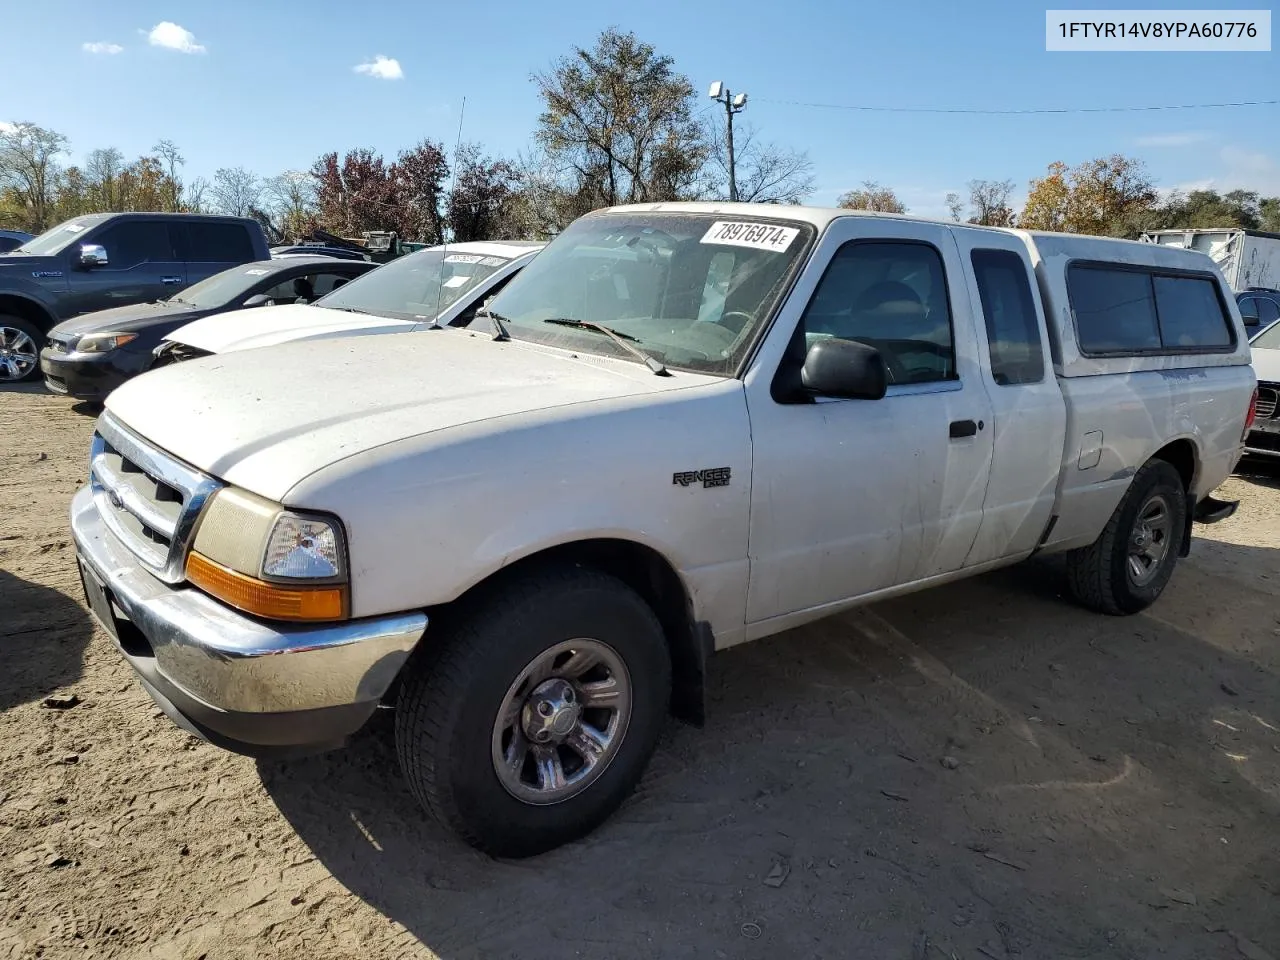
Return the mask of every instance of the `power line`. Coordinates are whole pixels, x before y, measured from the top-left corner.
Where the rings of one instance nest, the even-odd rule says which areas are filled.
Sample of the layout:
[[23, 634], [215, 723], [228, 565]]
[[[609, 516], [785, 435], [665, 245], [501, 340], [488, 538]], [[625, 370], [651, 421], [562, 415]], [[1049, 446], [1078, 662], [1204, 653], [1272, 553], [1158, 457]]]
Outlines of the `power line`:
[[1213, 103], [1104, 107], [1007, 109], [949, 108], [899, 107], [820, 103], [770, 99], [757, 97], [755, 102], [792, 106], [865, 112], [988, 115], [1017, 115], [1140, 112], [1256, 106], [1272, 106], [1280, 104], [1280, 100], [1244, 101]]

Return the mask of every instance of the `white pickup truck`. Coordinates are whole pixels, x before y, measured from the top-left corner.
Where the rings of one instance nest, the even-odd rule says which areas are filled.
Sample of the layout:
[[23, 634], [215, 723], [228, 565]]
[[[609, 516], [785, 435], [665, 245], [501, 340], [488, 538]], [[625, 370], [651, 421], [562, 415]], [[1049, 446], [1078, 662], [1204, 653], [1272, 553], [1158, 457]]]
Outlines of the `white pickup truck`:
[[1219, 272], [1204, 254], [1154, 245], [788, 206], [665, 204], [606, 209], [581, 218], [545, 248], [469, 325], [424, 338], [382, 337], [289, 344], [194, 360], [147, 373], [111, 394], [93, 440], [90, 481], [73, 499], [72, 526], [89, 603], [151, 694], [178, 723], [227, 748], [258, 754], [341, 745], [381, 706], [393, 707], [399, 756], [410, 787], [428, 809], [481, 850], [527, 856], [580, 836], [607, 818], [640, 779], [668, 710], [698, 723], [707, 655], [850, 608], [1049, 553], [1065, 553], [1070, 590], [1102, 614], [1131, 614], [1156, 601], [1190, 542], [1191, 519], [1218, 520], [1235, 507], [1208, 496], [1238, 462], [1256, 388], [1239, 313]]

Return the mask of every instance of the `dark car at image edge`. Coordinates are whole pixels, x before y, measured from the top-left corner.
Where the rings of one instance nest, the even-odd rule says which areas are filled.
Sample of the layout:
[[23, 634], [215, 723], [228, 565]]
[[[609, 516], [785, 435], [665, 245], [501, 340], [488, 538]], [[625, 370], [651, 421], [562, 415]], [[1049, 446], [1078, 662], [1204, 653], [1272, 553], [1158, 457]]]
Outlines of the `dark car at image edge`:
[[277, 258], [240, 265], [211, 276], [166, 300], [99, 311], [58, 324], [48, 334], [48, 345], [40, 352], [40, 365], [48, 390], [86, 401], [99, 401], [126, 380], [151, 368], [156, 362], [153, 351], [168, 334], [187, 323], [216, 314], [288, 303], [311, 302], [378, 266], [372, 262], [344, 260], [319, 255]]
[[58, 323], [99, 310], [154, 301], [172, 296], [190, 285], [233, 266], [271, 257], [261, 226], [253, 219], [199, 214], [161, 213], [104, 213], [72, 218], [0, 255], [0, 383], [22, 381], [39, 375], [39, 352], [48, 332]]

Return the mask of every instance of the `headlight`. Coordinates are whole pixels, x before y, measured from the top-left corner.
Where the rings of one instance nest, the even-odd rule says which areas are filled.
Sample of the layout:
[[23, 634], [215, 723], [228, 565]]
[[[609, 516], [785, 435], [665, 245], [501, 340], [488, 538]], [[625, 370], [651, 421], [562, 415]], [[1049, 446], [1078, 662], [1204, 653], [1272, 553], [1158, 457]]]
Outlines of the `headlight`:
[[337, 620], [348, 616], [349, 599], [343, 531], [336, 518], [299, 513], [242, 490], [227, 488], [218, 491], [204, 511], [186, 567], [188, 581], [206, 592], [243, 611], [271, 619], [298, 620]]
[[128, 343], [137, 338], [138, 334], [134, 333], [100, 333], [87, 335], [79, 339], [75, 347], [76, 352], [87, 353], [105, 353], [116, 349]]

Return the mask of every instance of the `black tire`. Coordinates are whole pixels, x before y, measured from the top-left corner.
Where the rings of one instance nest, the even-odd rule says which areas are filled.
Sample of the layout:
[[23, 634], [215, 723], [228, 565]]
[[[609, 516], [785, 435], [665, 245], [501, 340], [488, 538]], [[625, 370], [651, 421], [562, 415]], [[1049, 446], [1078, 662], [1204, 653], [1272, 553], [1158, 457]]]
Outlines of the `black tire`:
[[[1186, 493], [1180, 473], [1164, 460], [1152, 460], [1140, 468], [1099, 538], [1091, 545], [1066, 554], [1067, 575], [1070, 591], [1076, 600], [1086, 607], [1108, 615], [1130, 615], [1144, 610], [1159, 597], [1172, 575], [1185, 535], [1186, 511]], [[1148, 581], [1137, 582], [1129, 564], [1131, 542], [1138, 531], [1140, 514], [1159, 497], [1168, 509], [1168, 531], [1163, 553]]]
[[[28, 382], [41, 376], [39, 361], [39, 353], [46, 341], [45, 333], [30, 321], [14, 315], [0, 314], [0, 328], [16, 329], [29, 338], [35, 349], [35, 363], [21, 375], [14, 376], [8, 373], [6, 364], [0, 361], [0, 383], [11, 383]], [[4, 344], [0, 344], [2, 350]]]
[[[637, 593], [615, 578], [588, 568], [552, 568], [501, 583], [424, 641], [423, 655], [407, 666], [396, 708], [396, 744], [402, 770], [415, 797], [432, 815], [478, 849], [495, 856], [519, 858], [538, 854], [585, 835], [608, 818], [635, 788], [655, 748], [670, 702], [671, 666], [663, 631], [653, 611]], [[594, 638], [608, 644], [624, 662], [631, 686], [630, 718], [615, 751], [601, 773], [578, 794], [548, 805], [536, 805], [517, 798], [500, 781], [491, 753], [498, 710], [524, 668], [558, 643], [577, 638]]]

